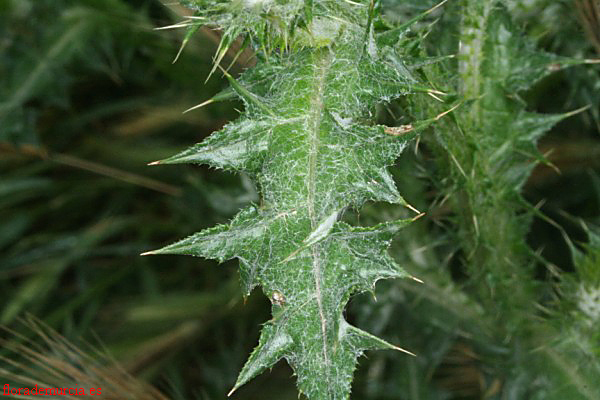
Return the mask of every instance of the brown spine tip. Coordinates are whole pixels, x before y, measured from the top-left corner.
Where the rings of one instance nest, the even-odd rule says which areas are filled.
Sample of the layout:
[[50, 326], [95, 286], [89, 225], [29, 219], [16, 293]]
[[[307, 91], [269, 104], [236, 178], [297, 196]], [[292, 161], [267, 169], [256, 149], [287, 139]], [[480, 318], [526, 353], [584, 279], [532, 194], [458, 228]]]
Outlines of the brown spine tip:
[[413, 218], [412, 220], [414, 221], [419, 219], [425, 215], [427, 215], [423, 212], [419, 214], [414, 217]]

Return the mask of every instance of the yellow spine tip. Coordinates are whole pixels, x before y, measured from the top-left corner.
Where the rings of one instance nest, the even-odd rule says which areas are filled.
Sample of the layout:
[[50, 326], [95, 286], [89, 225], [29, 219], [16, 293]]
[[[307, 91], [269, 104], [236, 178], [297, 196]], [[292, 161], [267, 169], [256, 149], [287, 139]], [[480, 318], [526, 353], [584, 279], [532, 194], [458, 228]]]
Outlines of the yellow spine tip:
[[416, 354], [413, 353], [400, 347], [396, 346], [394, 346], [394, 349], [410, 355], [416, 357]]

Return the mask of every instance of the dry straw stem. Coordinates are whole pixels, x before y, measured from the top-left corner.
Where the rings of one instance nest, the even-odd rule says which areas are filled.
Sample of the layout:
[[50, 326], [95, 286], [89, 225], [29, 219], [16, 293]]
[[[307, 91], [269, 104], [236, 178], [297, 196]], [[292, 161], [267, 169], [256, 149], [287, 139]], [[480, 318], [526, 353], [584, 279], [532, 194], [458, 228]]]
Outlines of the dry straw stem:
[[597, 0], [577, 0], [576, 4], [579, 17], [582, 25], [590, 41], [594, 46], [598, 54], [600, 54], [600, 2]]
[[[30, 329], [38, 340], [30, 339], [5, 327], [3, 329], [9, 338], [0, 339], [0, 346], [14, 354], [0, 356], [0, 360], [4, 365], [0, 370], [0, 377], [14, 382], [21, 387], [56, 388], [83, 388], [87, 394], [81, 396], [63, 395], [47, 398], [62, 399], [98, 399], [98, 395], [90, 395], [90, 388], [101, 389], [101, 398], [112, 400], [169, 400], [166, 396], [150, 385], [130, 375], [106, 354], [91, 348], [87, 351], [75, 345], [55, 331], [31, 316], [22, 321], [26, 328]], [[39, 395], [19, 395], [11, 397], [18, 399], [38, 399]]]
[[83, 170], [118, 180], [155, 191], [174, 196], [181, 196], [181, 190], [179, 187], [137, 174], [93, 161], [83, 159], [72, 155], [61, 153], [52, 153], [43, 148], [35, 146], [20, 146], [18, 148], [7, 143], [0, 143], [0, 154], [4, 152], [41, 158], [59, 164]]

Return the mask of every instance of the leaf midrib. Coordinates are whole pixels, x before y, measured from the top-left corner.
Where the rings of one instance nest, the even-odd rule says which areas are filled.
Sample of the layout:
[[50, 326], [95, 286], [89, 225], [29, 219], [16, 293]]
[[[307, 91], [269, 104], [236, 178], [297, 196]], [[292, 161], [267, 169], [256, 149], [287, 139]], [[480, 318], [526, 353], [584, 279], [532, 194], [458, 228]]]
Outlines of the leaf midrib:
[[[307, 207], [311, 225], [311, 231], [317, 227], [319, 222], [315, 210], [315, 193], [317, 169], [317, 161], [319, 153], [319, 146], [320, 142], [319, 137], [321, 126], [323, 111], [323, 101], [325, 85], [328, 70], [331, 64], [331, 55], [328, 49], [315, 52], [315, 84], [312, 97], [310, 100], [310, 111], [307, 123], [308, 128], [307, 141], [309, 151], [308, 156], [308, 161], [309, 165], [307, 178], [308, 192]], [[323, 307], [321, 281], [322, 280], [321, 261], [317, 250], [317, 246], [311, 246], [312, 260], [312, 271], [315, 284], [315, 295], [318, 307], [321, 325], [321, 330], [323, 341], [323, 357], [327, 367], [330, 363], [327, 351], [327, 322]]]

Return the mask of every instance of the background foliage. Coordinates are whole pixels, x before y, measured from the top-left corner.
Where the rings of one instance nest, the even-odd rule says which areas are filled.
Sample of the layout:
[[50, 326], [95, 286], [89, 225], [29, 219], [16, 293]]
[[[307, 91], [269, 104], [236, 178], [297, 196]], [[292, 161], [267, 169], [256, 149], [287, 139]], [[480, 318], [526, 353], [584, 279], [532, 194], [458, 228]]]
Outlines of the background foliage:
[[[186, 31], [151, 29], [177, 23], [186, 12], [176, 5], [147, 0], [9, 0], [0, 2], [0, 285], [2, 296], [0, 323], [28, 336], [32, 330], [17, 320], [28, 311], [72, 340], [99, 343], [132, 374], [155, 385], [172, 399], [218, 399], [230, 390], [245, 359], [257, 341], [260, 324], [269, 319], [269, 302], [257, 293], [242, 301], [236, 262], [222, 264], [184, 257], [139, 257], [138, 253], [225, 221], [259, 196], [248, 177], [202, 167], [146, 168], [147, 162], [163, 159], [200, 140], [236, 116], [236, 103], [217, 103], [183, 115], [182, 111], [213, 96], [227, 85], [218, 72], [206, 83], [220, 34], [205, 28], [191, 38], [176, 64], [172, 64]], [[600, 159], [598, 66], [577, 66], [551, 74], [519, 94], [526, 111], [561, 114], [591, 104], [590, 109], [557, 123], [537, 146], [560, 171], [538, 166], [520, 190], [526, 202], [518, 212], [532, 219], [526, 236], [532, 259], [533, 281], [522, 283], [530, 300], [525, 310], [504, 307], [501, 319], [527, 315], [527, 326], [507, 331], [499, 327], [497, 311], [473, 295], [473, 273], [468, 268], [468, 250], [455, 206], [462, 201], [436, 139], [448, 131], [430, 129], [400, 158], [393, 171], [404, 198], [427, 215], [400, 232], [390, 253], [410, 272], [424, 280], [425, 285], [401, 280], [378, 283], [374, 297], [365, 294], [353, 300], [345, 316], [350, 322], [418, 354], [414, 359], [391, 352], [372, 352], [361, 358], [353, 387], [353, 399], [594, 398], [600, 342], [600, 241], [596, 227], [600, 222]], [[513, 1], [505, 2], [513, 24], [540, 48], [568, 58], [599, 58], [598, 14], [593, 1]], [[419, 25], [430, 32], [423, 40], [429, 56], [455, 54], [463, 4], [451, 3]], [[297, 399], [290, 368], [281, 361], [275, 368], [239, 390], [232, 398]], [[403, 209], [372, 203], [345, 218], [366, 225], [405, 216]], [[433, 6], [435, 2], [388, 0], [382, 3], [388, 19], [403, 21]], [[416, 117], [425, 108], [403, 99], [380, 110], [380, 119], [394, 125], [411, 122], [392, 119], [408, 109]], [[442, 67], [423, 71], [433, 80], [456, 67], [452, 58]], [[232, 74], [254, 63], [248, 51], [235, 61]]]

